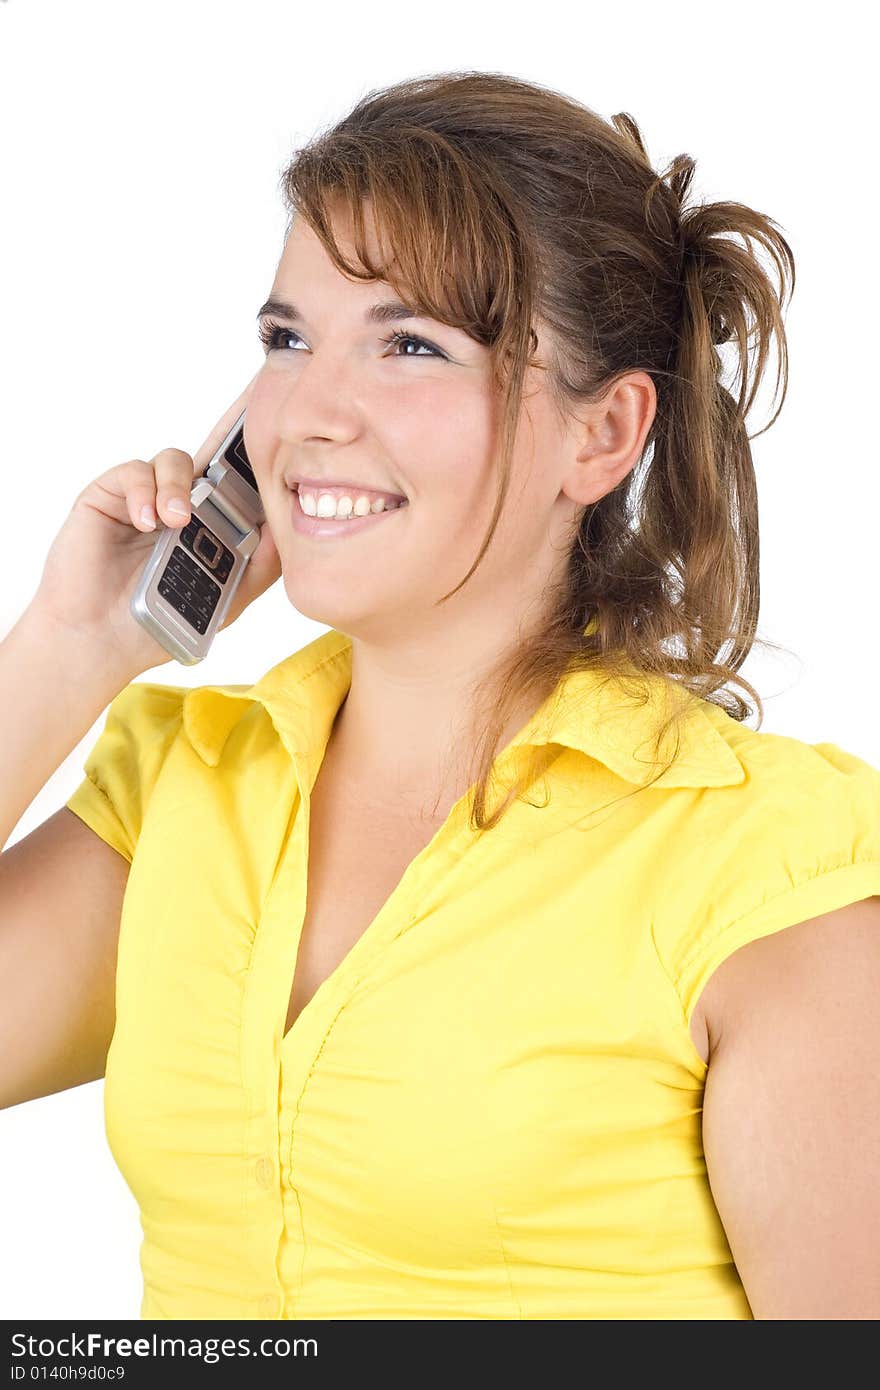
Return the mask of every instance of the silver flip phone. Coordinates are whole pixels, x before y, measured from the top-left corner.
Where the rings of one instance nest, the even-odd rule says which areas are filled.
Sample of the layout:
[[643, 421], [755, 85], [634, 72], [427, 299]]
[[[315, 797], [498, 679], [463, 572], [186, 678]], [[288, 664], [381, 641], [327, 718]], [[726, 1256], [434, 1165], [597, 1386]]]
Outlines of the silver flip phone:
[[169, 528], [159, 521], [160, 533], [129, 604], [131, 613], [179, 663], [193, 666], [204, 658], [214, 637], [225, 620], [229, 605], [260, 539], [259, 528], [265, 517], [254, 474], [245, 450], [243, 432], [244, 410], [213, 456], [205, 472], [195, 482], [190, 494], [191, 516], [185, 527]]

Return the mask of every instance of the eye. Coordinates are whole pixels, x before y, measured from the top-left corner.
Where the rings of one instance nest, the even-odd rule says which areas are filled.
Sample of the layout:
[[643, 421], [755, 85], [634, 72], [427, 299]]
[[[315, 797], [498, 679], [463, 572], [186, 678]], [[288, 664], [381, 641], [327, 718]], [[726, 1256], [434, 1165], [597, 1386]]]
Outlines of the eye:
[[284, 338], [292, 338], [300, 336], [292, 330], [286, 329], [269, 319], [262, 321], [259, 327], [258, 336], [267, 353], [273, 349], [280, 348]]
[[[281, 349], [285, 339], [295, 339], [302, 340], [294, 330], [286, 328], [270, 319], [261, 322], [259, 329], [259, 338], [267, 353], [273, 350]], [[420, 337], [396, 329], [392, 334], [380, 341], [392, 346], [404, 343], [410, 343], [427, 350], [427, 354], [447, 361], [444, 353], [432, 343]], [[416, 353], [396, 353], [392, 356], [410, 356], [423, 355]]]
[[[446, 356], [431, 343], [424, 339], [407, 333], [401, 330], [396, 330], [383, 340], [386, 343], [392, 345], [406, 342], [415, 344], [420, 347], [427, 348], [429, 354], [443, 358]], [[398, 354], [406, 357], [416, 354]]]

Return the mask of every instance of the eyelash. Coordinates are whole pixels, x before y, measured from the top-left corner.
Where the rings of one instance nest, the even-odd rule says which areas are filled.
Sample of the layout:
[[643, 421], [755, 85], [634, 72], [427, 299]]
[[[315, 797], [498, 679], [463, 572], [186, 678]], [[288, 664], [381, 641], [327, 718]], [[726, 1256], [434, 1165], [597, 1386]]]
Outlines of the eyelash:
[[[286, 337], [301, 337], [293, 330], [285, 328], [272, 320], [264, 320], [259, 329], [259, 338], [267, 352], [280, 346], [279, 339]], [[390, 346], [407, 340], [429, 349], [429, 354], [447, 361], [445, 356], [435, 345], [420, 337], [400, 330], [396, 330], [380, 341]], [[416, 354], [395, 354], [402, 357], [409, 356], [416, 356]]]

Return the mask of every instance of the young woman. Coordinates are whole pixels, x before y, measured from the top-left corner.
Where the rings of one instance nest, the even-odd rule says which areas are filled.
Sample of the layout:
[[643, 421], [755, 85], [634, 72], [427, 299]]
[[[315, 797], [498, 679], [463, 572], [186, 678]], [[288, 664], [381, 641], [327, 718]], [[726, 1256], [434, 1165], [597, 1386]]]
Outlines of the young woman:
[[[497, 73], [453, 73], [417, 79], [371, 95], [294, 157], [283, 181], [291, 222], [260, 324], [266, 362], [194, 458], [176, 448], [112, 469], [83, 491], [52, 551], [36, 598], [4, 645], [20, 740], [6, 756], [4, 833], [109, 701], [106, 723], [67, 807], [3, 855], [0, 903], [20, 952], [2, 1012], [19, 1045], [3, 1054], [6, 1105], [104, 1075], [108, 1142], [142, 1210], [143, 1318], [868, 1318], [880, 1315], [875, 1153], [880, 1117], [867, 1092], [880, 1064], [877, 1031], [867, 1026], [880, 971], [880, 771], [833, 743], [810, 744], [748, 728], [738, 669], [756, 640], [759, 586], [756, 486], [746, 422], [775, 335], [787, 377], [781, 302], [755, 247], [794, 285], [793, 253], [771, 219], [736, 202], [686, 205], [695, 162], [684, 154], [658, 175], [628, 114], [607, 121], [565, 96]], [[168, 658], [128, 615], [128, 599], [154, 538], [140, 510], [155, 503], [164, 525], [185, 525], [193, 479], [245, 403], [245, 440], [268, 517], [233, 618], [280, 575], [291, 605], [329, 630], [250, 685], [185, 687], [132, 680]], [[51, 938], [66, 969], [38, 966]], [[62, 668], [67, 675], [64, 737], [56, 698]]]

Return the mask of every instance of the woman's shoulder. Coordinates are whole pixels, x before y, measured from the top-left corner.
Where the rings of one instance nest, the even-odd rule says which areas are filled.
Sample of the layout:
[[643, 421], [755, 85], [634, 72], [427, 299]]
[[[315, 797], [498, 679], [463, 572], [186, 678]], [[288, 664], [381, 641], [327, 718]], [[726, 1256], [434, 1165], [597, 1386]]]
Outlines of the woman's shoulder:
[[741, 781], [732, 785], [708, 788], [689, 805], [666, 838], [668, 849], [658, 867], [652, 917], [656, 943], [688, 1011], [709, 970], [725, 955], [742, 943], [880, 891], [880, 771], [872, 762], [836, 742], [808, 740], [745, 726], [720, 708], [703, 703], [704, 712], [736, 756], [745, 774]]
[[751, 799], [767, 804], [800, 790], [811, 800], [819, 793], [847, 795], [855, 788], [876, 792], [880, 787], [880, 770], [872, 761], [839, 742], [826, 740], [813, 742], [792, 735], [751, 726], [736, 720], [722, 707], [707, 701], [700, 701], [700, 708], [713, 727], [735, 755], [746, 775], [737, 788], [742, 800]]
[[107, 709], [101, 729], [89, 748], [82, 766], [84, 775], [65, 804], [104, 839], [131, 861], [150, 797], [181, 729], [183, 703], [188, 688], [152, 682], [132, 682], [117, 694]]
[[731, 785], [708, 789], [694, 808], [690, 821], [695, 855], [717, 869], [723, 864], [754, 880], [774, 869], [795, 881], [854, 860], [880, 859], [880, 769], [868, 758], [841, 743], [826, 739], [814, 742], [788, 734], [751, 727], [734, 719], [721, 707], [702, 702], [703, 711], [742, 767], [743, 779]]

